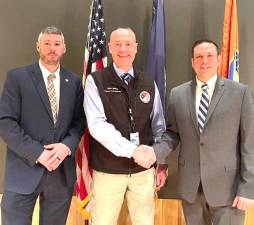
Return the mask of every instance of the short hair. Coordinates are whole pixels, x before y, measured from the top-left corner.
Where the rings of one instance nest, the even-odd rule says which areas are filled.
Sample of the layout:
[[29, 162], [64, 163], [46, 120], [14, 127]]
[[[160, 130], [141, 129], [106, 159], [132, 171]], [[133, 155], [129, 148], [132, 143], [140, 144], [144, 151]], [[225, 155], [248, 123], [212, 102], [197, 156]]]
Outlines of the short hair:
[[219, 55], [219, 48], [217, 43], [211, 40], [207, 39], [200, 39], [196, 41], [195, 41], [193, 45], [192, 46], [192, 59], [194, 56], [194, 51], [195, 47], [203, 43], [208, 43], [212, 44], [216, 47], [217, 55]]
[[124, 30], [128, 30], [129, 31], [134, 35], [135, 41], [136, 42], [137, 42], [135, 33], [132, 28], [131, 28], [127, 26], [125, 27], [118, 27], [111, 32], [110, 37], [110, 42], [112, 37], [112, 36], [114, 33], [115, 32], [122, 29]]
[[43, 29], [42, 29], [38, 37], [38, 42], [39, 42], [43, 34], [52, 34], [61, 35], [61, 36], [63, 40], [63, 42], [65, 42], [63, 33], [62, 32], [60, 29], [54, 26], [49, 26], [47, 27]]

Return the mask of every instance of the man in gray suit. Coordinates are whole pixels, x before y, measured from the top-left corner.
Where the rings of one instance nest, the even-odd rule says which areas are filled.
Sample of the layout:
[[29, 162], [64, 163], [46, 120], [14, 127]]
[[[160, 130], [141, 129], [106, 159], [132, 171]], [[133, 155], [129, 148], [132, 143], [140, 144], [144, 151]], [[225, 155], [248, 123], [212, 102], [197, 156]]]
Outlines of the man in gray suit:
[[167, 115], [167, 129], [160, 143], [153, 145], [158, 163], [164, 162], [168, 154], [175, 149], [180, 143], [180, 149], [178, 163], [178, 191], [183, 200], [183, 209], [187, 225], [239, 225], [244, 224], [244, 211], [253, 205], [254, 193], [254, 110], [253, 97], [250, 89], [245, 85], [232, 81], [224, 79], [217, 75], [217, 71], [221, 61], [217, 44], [209, 40], [200, 40], [194, 43], [192, 50], [192, 66], [197, 76], [191, 81], [172, 89], [170, 94]]
[[37, 197], [39, 196], [40, 200], [40, 225], [65, 225], [69, 209], [73, 191], [73, 186], [76, 180], [75, 165], [75, 152], [84, 128], [83, 91], [80, 79], [74, 74], [60, 65], [60, 61], [66, 50], [63, 33], [56, 27], [47, 27], [39, 34], [37, 45], [37, 50], [40, 56], [39, 61], [31, 65], [15, 69], [8, 72], [0, 102], [0, 135], [7, 144], [7, 153], [4, 183], [4, 192], [1, 207], [2, 221], [2, 225], [27, 225], [32, 224], [32, 214]]

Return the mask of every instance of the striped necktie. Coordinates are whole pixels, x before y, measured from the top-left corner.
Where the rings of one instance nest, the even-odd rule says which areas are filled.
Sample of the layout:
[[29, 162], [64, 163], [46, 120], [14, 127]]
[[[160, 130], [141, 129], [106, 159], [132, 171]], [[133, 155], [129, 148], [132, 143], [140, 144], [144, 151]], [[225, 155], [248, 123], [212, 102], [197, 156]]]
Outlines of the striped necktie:
[[56, 91], [54, 85], [54, 83], [53, 82], [56, 77], [55, 74], [50, 74], [47, 78], [47, 82], [48, 82], [47, 86], [47, 90], [49, 99], [52, 112], [54, 124], [56, 123], [57, 119], [57, 100]]
[[198, 112], [198, 118], [197, 116], [198, 122], [198, 126], [201, 134], [203, 131], [205, 122], [208, 111], [209, 103], [209, 96], [207, 88], [208, 90], [208, 85], [206, 83], [201, 86], [201, 87], [203, 91], [201, 97]]
[[125, 82], [127, 85], [128, 85], [133, 78], [131, 74], [127, 73], [125, 73], [121, 75], [121, 77]]

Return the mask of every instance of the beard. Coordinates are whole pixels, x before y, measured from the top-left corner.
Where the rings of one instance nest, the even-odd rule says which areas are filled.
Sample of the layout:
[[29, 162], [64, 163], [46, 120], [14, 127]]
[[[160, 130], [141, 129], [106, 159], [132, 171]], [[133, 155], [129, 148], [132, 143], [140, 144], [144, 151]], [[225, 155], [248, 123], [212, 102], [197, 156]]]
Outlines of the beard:
[[40, 58], [45, 64], [55, 66], [53, 65], [57, 65], [59, 64], [61, 59], [63, 56], [64, 55], [58, 56], [59, 55], [52, 56], [44, 55], [40, 55]]

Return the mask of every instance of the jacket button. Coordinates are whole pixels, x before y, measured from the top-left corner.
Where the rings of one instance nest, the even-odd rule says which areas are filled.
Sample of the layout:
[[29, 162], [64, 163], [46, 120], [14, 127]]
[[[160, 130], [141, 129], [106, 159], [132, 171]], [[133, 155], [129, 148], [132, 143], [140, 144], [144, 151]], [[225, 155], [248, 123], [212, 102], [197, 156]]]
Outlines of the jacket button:
[[200, 142], [200, 146], [204, 146], [204, 143], [202, 142]]

